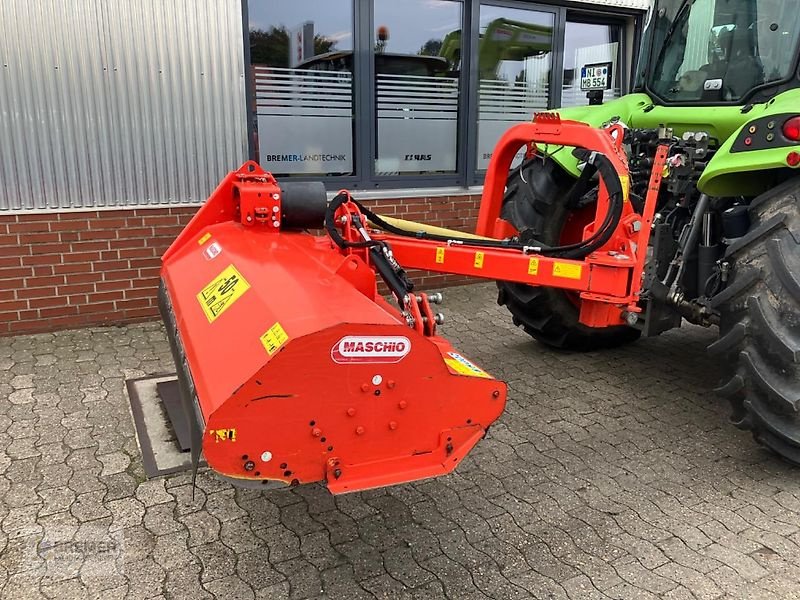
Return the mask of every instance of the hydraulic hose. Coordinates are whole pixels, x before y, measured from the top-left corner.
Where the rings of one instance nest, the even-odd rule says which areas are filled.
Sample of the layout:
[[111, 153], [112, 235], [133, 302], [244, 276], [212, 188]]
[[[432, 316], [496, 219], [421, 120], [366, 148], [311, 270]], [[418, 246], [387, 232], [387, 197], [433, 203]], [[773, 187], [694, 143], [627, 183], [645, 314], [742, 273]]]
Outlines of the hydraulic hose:
[[[622, 183], [610, 160], [601, 154], [592, 151], [587, 162], [596, 167], [609, 195], [609, 208], [601, 225], [590, 238], [574, 244], [546, 247], [535, 247], [536, 252], [543, 255], [575, 259], [580, 259], [600, 248], [611, 238], [621, 218], [624, 201]], [[349, 200], [353, 202], [367, 219], [378, 227], [390, 233], [400, 236], [486, 248], [506, 248], [524, 251], [531, 251], [533, 247], [510, 240], [477, 239], [466, 236], [450, 236], [422, 231], [413, 232], [391, 223], [342, 191], [329, 203], [325, 217], [325, 228], [332, 239], [340, 248], [375, 246], [378, 242], [349, 242], [342, 237], [334, 221], [335, 212], [345, 202]]]

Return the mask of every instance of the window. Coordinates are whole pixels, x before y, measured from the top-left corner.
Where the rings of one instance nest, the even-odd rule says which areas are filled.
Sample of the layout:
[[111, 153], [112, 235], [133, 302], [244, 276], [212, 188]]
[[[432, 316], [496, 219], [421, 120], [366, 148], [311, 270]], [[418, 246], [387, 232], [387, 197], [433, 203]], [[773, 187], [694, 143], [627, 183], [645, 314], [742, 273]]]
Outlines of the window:
[[588, 105], [587, 91], [581, 87], [581, 71], [588, 65], [610, 65], [609, 89], [604, 91], [604, 101], [618, 98], [621, 94], [622, 69], [620, 68], [622, 51], [621, 46], [622, 25], [596, 23], [568, 20], [566, 23], [563, 65], [561, 107]]
[[477, 169], [481, 171], [486, 169], [498, 139], [508, 128], [517, 123], [530, 120], [533, 112], [549, 107], [553, 42], [554, 13], [489, 5], [481, 5], [477, 52], [479, 80], [478, 93], [478, 122]]
[[306, 175], [349, 175], [354, 173], [353, 96], [353, 9], [351, 0], [292, 0], [292, 2], [251, 2], [249, 13], [250, 71], [257, 135], [258, 157], [260, 165], [277, 176]]
[[542, 4], [519, 0], [247, 0], [246, 11], [248, 29], [250, 122], [254, 158], [278, 177], [325, 180], [328, 188], [366, 189], [408, 187], [461, 186], [481, 183], [499, 137], [511, 126], [531, 119], [533, 112], [588, 102], [580, 83], [581, 68], [587, 64], [611, 62], [610, 89], [604, 93], [606, 101], [625, 92], [627, 81], [622, 39], [633, 38], [631, 12], [599, 11], [568, 9], [557, 0]]
[[374, 0], [375, 37], [374, 56], [376, 115], [375, 174], [380, 175], [456, 173], [457, 168], [459, 88], [460, 80], [460, 46], [462, 15], [462, 2], [448, 0]]

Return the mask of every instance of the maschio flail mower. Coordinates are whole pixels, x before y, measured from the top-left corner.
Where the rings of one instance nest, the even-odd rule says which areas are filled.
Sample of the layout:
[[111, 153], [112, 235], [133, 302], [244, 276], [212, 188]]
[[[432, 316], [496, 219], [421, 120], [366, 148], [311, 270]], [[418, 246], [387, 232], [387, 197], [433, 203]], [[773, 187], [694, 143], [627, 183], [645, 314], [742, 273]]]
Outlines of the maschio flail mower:
[[[202, 451], [210, 468], [238, 485], [263, 487], [275, 482], [292, 485], [321, 481], [338, 494], [437, 476], [453, 471], [503, 411], [507, 388], [436, 333], [443, 316], [434, 312], [440, 294], [415, 293], [404, 266], [496, 280], [517, 321], [545, 333], [548, 321], [559, 321], [561, 342], [572, 336], [587, 347], [597, 347], [593, 333], [625, 339], [655, 334], [686, 320], [709, 325], [733, 315], [719, 308], [740, 286], [728, 254], [751, 235], [735, 200], [720, 207], [729, 215], [727, 224], [711, 222], [713, 199], [700, 193], [693, 210], [684, 207], [677, 236], [671, 234], [682, 197], [671, 190], [681, 188], [685, 166], [703, 154], [705, 137], [690, 135], [678, 139], [662, 128], [647, 139], [653, 148], [642, 196], [632, 190], [629, 166], [631, 131], [618, 122], [595, 128], [547, 113], [510, 129], [498, 143], [487, 172], [476, 236], [379, 216], [342, 191], [328, 203], [322, 184], [279, 183], [252, 161], [227, 176], [163, 257], [161, 307], [175, 358], [185, 406], [193, 424], [192, 449], [195, 466]], [[525, 164], [546, 164], [548, 148], [572, 148], [583, 171], [560, 201], [583, 219], [566, 227], [560, 240], [543, 240], [515, 226], [508, 210], [520, 208], [508, 182], [510, 166], [519, 148], [528, 148]], [[534, 305], [539, 290], [557, 291], [570, 311], [518, 315], [527, 297]], [[748, 325], [735, 322], [717, 344], [727, 348], [745, 336]], [[774, 319], [776, 310], [763, 304], [739, 308], [755, 318]], [[761, 227], [770, 233], [787, 219], [779, 214], [765, 217]], [[377, 291], [376, 272], [391, 292], [393, 302], [386, 301]], [[791, 285], [798, 275], [770, 274]], [[721, 240], [737, 227], [739, 241]], [[768, 252], [781, 253], [785, 247], [775, 241]], [[728, 385], [746, 386], [738, 374]], [[705, 292], [687, 295], [698, 283]], [[324, 236], [307, 232], [325, 226]]]

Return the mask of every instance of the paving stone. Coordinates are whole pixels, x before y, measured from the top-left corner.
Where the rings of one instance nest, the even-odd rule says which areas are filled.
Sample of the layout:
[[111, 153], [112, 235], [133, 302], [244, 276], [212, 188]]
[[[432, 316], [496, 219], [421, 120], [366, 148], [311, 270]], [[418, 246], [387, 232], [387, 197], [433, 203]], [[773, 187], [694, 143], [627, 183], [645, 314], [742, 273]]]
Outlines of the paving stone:
[[[727, 409], [711, 393], [720, 369], [703, 351], [716, 332], [690, 326], [619, 349], [581, 354], [555, 353], [531, 341], [494, 302], [493, 283], [445, 291], [447, 322], [441, 329], [463, 353], [511, 385], [506, 413], [452, 475], [433, 480], [333, 498], [321, 484], [267, 491], [236, 489], [202, 468], [194, 492], [188, 472], [146, 481], [125, 395], [125, 378], [172, 370], [169, 346], [158, 322], [0, 339], [0, 598], [21, 598], [356, 598], [549, 599], [750, 598], [782, 600], [798, 596], [800, 573], [800, 481], [796, 471], [759, 449], [727, 422]], [[74, 540], [90, 553], [75, 563], [75, 574], [54, 568], [35, 552], [42, 539]], [[97, 550], [104, 535], [121, 536], [118, 556], [109, 564]]]

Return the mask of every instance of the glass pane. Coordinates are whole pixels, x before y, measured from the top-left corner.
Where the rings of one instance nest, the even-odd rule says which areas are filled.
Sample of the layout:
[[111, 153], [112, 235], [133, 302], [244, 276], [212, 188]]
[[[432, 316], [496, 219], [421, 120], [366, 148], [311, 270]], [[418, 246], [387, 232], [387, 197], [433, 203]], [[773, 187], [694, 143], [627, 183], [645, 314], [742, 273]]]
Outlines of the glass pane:
[[621, 27], [614, 25], [585, 23], [566, 21], [563, 81], [561, 106], [566, 107], [571, 106], [586, 105], [590, 102], [587, 97], [588, 90], [604, 88], [603, 99], [605, 101], [620, 97], [621, 91], [620, 63], [621, 55], [620, 41]]
[[[531, 119], [533, 112], [547, 108], [550, 85], [553, 22], [553, 14], [530, 10], [481, 5], [478, 48], [479, 92], [478, 147], [477, 168], [485, 171], [497, 140], [511, 126]], [[523, 153], [521, 149], [517, 159], [521, 159]]]
[[254, 96], [254, 111], [257, 120], [258, 154], [261, 166], [277, 175], [345, 175], [353, 173], [353, 43], [352, 0], [294, 0], [290, 2], [275, 0], [249, 0], [250, 51]]
[[800, 3], [770, 0], [698, 0], [690, 3], [678, 4], [674, 1], [668, 2], [664, 13], [654, 24], [666, 34], [662, 49], [654, 54], [652, 61], [653, 67], [648, 83], [651, 90], [664, 100], [684, 102], [711, 101], [738, 101], [755, 88], [768, 83], [783, 80], [791, 75], [800, 35]]
[[375, 37], [376, 135], [375, 172], [379, 175], [450, 173], [456, 172], [457, 136], [462, 9], [461, 2], [446, 0], [375, 0]]

